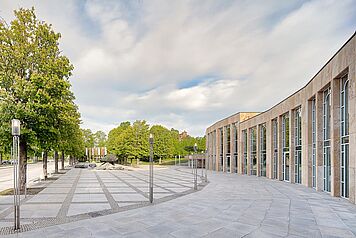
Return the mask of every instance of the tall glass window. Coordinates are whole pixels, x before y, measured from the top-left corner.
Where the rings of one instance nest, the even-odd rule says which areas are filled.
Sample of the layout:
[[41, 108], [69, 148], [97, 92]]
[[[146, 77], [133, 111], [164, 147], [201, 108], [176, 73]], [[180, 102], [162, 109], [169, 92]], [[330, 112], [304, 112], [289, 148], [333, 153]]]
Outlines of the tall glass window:
[[214, 130], [213, 133], [213, 155], [212, 166], [213, 170], [216, 170], [216, 157], [217, 159], [216, 152], [216, 130]]
[[234, 140], [234, 163], [235, 165], [234, 172], [236, 172], [237, 174], [238, 170], [238, 134], [237, 125], [235, 124], [233, 124], [233, 128]]
[[272, 122], [273, 139], [272, 143], [273, 141], [273, 178], [276, 179], [278, 178], [278, 124], [277, 119], [273, 119]]
[[330, 143], [331, 127], [331, 91], [330, 87], [324, 91], [323, 100], [323, 170], [324, 174], [323, 179], [324, 191], [330, 192], [331, 190], [331, 147]]
[[289, 181], [289, 168], [290, 164], [289, 149], [289, 114], [287, 113], [282, 116], [282, 145], [283, 149], [282, 158], [282, 170], [283, 180], [285, 181]]
[[260, 144], [259, 142], [260, 148], [260, 175], [265, 177], [266, 175], [266, 126], [265, 124], [261, 124], [260, 127]]
[[250, 128], [250, 174], [252, 175], [256, 175], [257, 169], [257, 153], [256, 136], [256, 128]]
[[222, 171], [223, 171], [223, 147], [224, 149], [223, 142], [223, 128], [221, 128], [219, 129], [220, 139], [220, 153], [219, 166], [219, 170]]
[[226, 147], [225, 152], [226, 150], [225, 159], [225, 167], [227, 172], [231, 172], [230, 170], [230, 166], [231, 150], [231, 136], [230, 125], [229, 125], [225, 127], [226, 143]]
[[311, 102], [312, 116], [312, 187], [315, 188], [316, 188], [316, 100], [314, 97]]
[[340, 132], [341, 140], [340, 147], [341, 145], [340, 152], [340, 188], [341, 196], [347, 198], [349, 197], [349, 120], [348, 105], [349, 107], [348, 96], [349, 92], [348, 89], [349, 81], [347, 75], [340, 80]]
[[294, 169], [295, 177], [295, 183], [301, 183], [302, 179], [302, 132], [301, 113], [301, 107], [300, 107], [295, 110], [294, 111], [294, 119], [295, 123], [294, 128], [295, 136], [294, 134], [295, 142], [295, 154], [294, 159], [295, 165]]
[[248, 155], [247, 140], [247, 130], [243, 130], [242, 132], [243, 140], [243, 174], [247, 174], [247, 170], [248, 158], [247, 159]]

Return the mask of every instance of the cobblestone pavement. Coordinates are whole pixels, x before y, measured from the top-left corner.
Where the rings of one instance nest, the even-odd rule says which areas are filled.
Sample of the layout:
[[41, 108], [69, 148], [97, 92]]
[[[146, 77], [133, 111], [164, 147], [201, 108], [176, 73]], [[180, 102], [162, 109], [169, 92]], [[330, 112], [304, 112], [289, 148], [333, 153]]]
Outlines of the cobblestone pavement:
[[[166, 202], [104, 216], [49, 227], [19, 234], [19, 237], [147, 237], [296, 237], [356, 237], [356, 206], [343, 199], [335, 198], [328, 195], [303, 186], [251, 176], [217, 173], [207, 173], [210, 183], [202, 190]], [[136, 181], [138, 187], [141, 175], [137, 175], [138, 178], [125, 174], [126, 179]], [[101, 176], [103, 181], [114, 179], [114, 174]], [[84, 176], [88, 179], [95, 179], [95, 174]], [[142, 194], [137, 191], [134, 196], [141, 199]], [[74, 180], [79, 173], [75, 171], [71, 174]], [[69, 208], [69, 212], [78, 212], [78, 208], [73, 209]], [[160, 186], [173, 183], [169, 183], [162, 180]], [[120, 202], [126, 202], [128, 198], [124, 196]], [[127, 185], [126, 189], [130, 192], [131, 187]], [[170, 193], [171, 192], [163, 189], [162, 192]], [[177, 188], [171, 185], [170, 189]], [[186, 181], [187, 187], [190, 182]], [[90, 196], [85, 198], [90, 200]], [[109, 202], [105, 203], [110, 206]]]
[[[147, 169], [131, 171], [118, 170], [102, 171], [83, 169], [72, 169], [55, 181], [47, 186], [44, 190], [34, 196], [30, 196], [22, 200], [21, 211], [21, 223], [25, 225], [24, 230], [30, 230], [55, 224], [63, 223], [114, 213], [120, 211], [149, 205], [148, 192], [148, 173]], [[193, 191], [193, 175], [187, 171], [182, 172], [174, 169], [160, 168], [155, 168], [154, 179], [154, 198], [156, 203], [162, 200], [172, 199]], [[2, 227], [2, 234], [8, 234], [10, 228], [13, 224], [14, 217], [12, 205], [13, 199], [12, 195], [4, 197], [0, 197], [0, 227]]]

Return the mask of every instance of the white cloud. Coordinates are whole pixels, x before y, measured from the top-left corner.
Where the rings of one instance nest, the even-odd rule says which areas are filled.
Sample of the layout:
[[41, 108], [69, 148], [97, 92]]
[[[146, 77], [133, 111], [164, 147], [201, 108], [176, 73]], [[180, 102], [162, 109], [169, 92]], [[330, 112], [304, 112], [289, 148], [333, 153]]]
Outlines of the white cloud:
[[308, 81], [351, 35], [355, 28], [356, 5], [353, 0], [339, 1], [334, 0], [294, 1], [243, 1], [113, 1], [22, 1], [18, 2], [9, 0], [0, 2], [0, 15], [9, 19], [13, 8], [34, 5], [40, 18], [49, 22], [62, 34], [61, 45], [65, 54], [70, 57], [74, 65], [73, 88], [82, 114], [85, 127], [108, 130], [113, 126], [124, 120], [146, 119], [150, 124], [159, 123], [182, 130], [187, 130], [194, 135], [202, 135], [206, 127], [219, 119], [239, 111], [254, 111], [265, 110], [300, 88]]

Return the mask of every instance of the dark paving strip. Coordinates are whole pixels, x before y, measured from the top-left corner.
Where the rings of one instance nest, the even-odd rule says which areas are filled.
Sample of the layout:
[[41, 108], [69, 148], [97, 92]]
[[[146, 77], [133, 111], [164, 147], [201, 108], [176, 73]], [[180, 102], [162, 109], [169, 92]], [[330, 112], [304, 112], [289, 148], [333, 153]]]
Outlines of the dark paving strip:
[[[126, 211], [152, 205], [157, 204], [171, 200], [180, 197], [184, 196], [191, 193], [196, 192], [196, 190], [190, 189], [189, 190], [179, 193], [174, 194], [163, 198], [155, 199], [154, 204], [150, 204], [148, 201], [142, 202], [137, 202], [127, 206], [119, 207], [119, 211], [114, 211], [110, 209], [94, 212], [87, 212], [89, 213], [75, 215], [61, 218], [57, 217], [53, 218], [33, 218], [32, 223], [28, 224], [22, 224], [19, 233], [34, 230], [51, 226], [64, 224], [82, 220], [103, 216]], [[0, 228], [0, 235], [8, 235], [18, 233], [13, 230], [13, 226], [4, 227]], [[198, 185], [198, 191], [204, 188], [207, 183], [203, 183]]]
[[[158, 185], [154, 183], [152, 184], [157, 187], [165, 190], [171, 193], [177, 193], [174, 191], [169, 189], [162, 186]], [[147, 183], [147, 187], [149, 185], [147, 180], [140, 178], [131, 174], [126, 173], [126, 174], [131, 176], [141, 181], [143, 181]]]
[[66, 217], [70, 206], [70, 204], [73, 198], [74, 194], [75, 191], [82, 172], [82, 170], [79, 170], [79, 173], [78, 173], [76, 178], [75, 178], [71, 188], [69, 192], [68, 192], [66, 197], [57, 215], [58, 218], [62, 218]]
[[[191, 186], [184, 185], [176, 182], [172, 182], [168, 180], [164, 179], [163, 180], [161, 175], [160, 177], [154, 175], [154, 179], [155, 179], [169, 183], [178, 185], [182, 187], [192, 188], [191, 187]], [[143, 173], [137, 172], [138, 173], [142, 175], [143, 175]], [[172, 189], [171, 191], [173, 191]], [[175, 191], [174, 193], [176, 193]]]
[[131, 184], [126, 181], [122, 179], [118, 176], [112, 172], [110, 170], [109, 173], [117, 178], [118, 180], [127, 185], [138, 193], [142, 195], [146, 198], [148, 199], [148, 195], [137, 188]]
[[104, 183], [101, 179], [99, 175], [98, 175], [96, 171], [94, 171], [94, 172], [99, 183], [110, 205], [111, 209], [114, 209], [112, 210], [117, 211], [119, 208], [119, 206], [111, 194], [108, 190]]

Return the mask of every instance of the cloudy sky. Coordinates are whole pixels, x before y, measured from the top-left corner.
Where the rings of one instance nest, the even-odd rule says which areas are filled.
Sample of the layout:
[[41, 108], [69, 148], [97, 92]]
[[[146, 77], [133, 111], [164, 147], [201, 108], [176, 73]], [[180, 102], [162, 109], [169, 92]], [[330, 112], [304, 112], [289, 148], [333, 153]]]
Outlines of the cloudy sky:
[[9, 21], [12, 17], [12, 11], [20, 7], [35, 7], [38, 17], [53, 25], [54, 29], [62, 34], [61, 45], [64, 54], [69, 57], [75, 68], [71, 82], [82, 117], [84, 128], [108, 131], [124, 120], [146, 119], [150, 124], [160, 124], [182, 130], [186, 130], [194, 136], [203, 135], [206, 127], [218, 120], [240, 111], [263, 111], [280, 101], [307, 83], [313, 76], [356, 30], [356, 0], [317, 0], [313, 1], [293, 0], [269, 0], [241, 1], [203, 0], [199, 1], [171, 0], [160, 1], [154, 0], [107, 1], [103, 0], [56, 0], [29, 1], [0, 0], [0, 16]]

